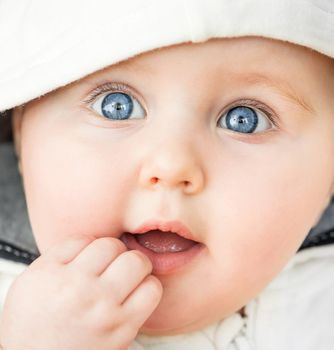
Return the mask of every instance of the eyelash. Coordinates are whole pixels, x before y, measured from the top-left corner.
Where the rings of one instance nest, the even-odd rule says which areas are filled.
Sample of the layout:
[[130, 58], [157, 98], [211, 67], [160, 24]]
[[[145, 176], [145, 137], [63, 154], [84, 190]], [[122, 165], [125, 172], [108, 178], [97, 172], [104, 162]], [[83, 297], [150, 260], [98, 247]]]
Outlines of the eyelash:
[[251, 107], [258, 110], [266, 115], [272, 124], [277, 128], [279, 128], [279, 124], [277, 114], [270, 108], [266, 105], [259, 101], [254, 99], [244, 98], [243, 99], [235, 100], [237, 101], [233, 102], [223, 109], [223, 111], [218, 114], [219, 118], [232, 109], [239, 106]]
[[108, 82], [98, 87], [97, 87], [93, 90], [92, 90], [84, 101], [85, 103], [90, 104], [94, 102], [96, 98], [105, 93], [114, 92], [121, 92], [126, 93], [138, 99], [138, 94], [131, 88], [125, 84], [123, 83]]
[[[105, 93], [116, 92], [121, 92], [126, 93], [136, 98], [142, 104], [142, 100], [138, 97], [139, 95], [134, 89], [123, 83], [115, 82], [107, 82], [103, 84], [94, 88], [84, 100], [84, 102], [90, 105], [92, 103], [96, 100], [96, 98]], [[273, 125], [277, 128], [279, 128], [279, 125], [277, 115], [272, 109], [268, 107], [264, 104], [254, 99], [244, 98], [233, 102], [223, 109], [223, 111], [218, 114], [218, 119], [226, 113], [231, 109], [240, 106], [252, 107], [260, 111], [265, 114]]]

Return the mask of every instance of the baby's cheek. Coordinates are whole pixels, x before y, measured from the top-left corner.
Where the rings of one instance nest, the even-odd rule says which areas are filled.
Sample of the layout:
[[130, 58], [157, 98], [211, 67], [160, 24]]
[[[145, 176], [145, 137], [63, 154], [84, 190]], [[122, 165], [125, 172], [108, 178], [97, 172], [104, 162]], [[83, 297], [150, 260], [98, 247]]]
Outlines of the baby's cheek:
[[31, 164], [31, 171], [26, 174], [26, 184], [27, 200], [33, 229], [37, 244], [42, 251], [56, 241], [72, 234], [103, 236], [118, 236], [123, 228], [119, 227], [124, 210], [127, 196], [128, 181], [127, 176], [130, 172], [125, 172], [116, 167], [111, 171], [110, 166], [111, 162], [90, 158], [88, 154], [86, 158], [80, 158], [79, 155], [70, 159], [66, 157], [53, 157], [52, 161], [44, 160], [48, 171], [39, 172], [36, 167]]
[[[303, 174], [303, 169], [299, 170], [300, 165], [295, 165], [288, 161], [278, 163], [272, 163], [270, 167], [263, 167], [259, 164], [258, 169], [251, 172], [245, 169], [237, 170], [229, 177], [224, 179], [223, 186], [215, 185], [215, 191], [211, 202], [217, 204], [209, 210], [211, 216], [209, 232], [208, 246], [213, 259], [222, 276], [233, 284], [232, 288], [240, 290], [245, 301], [251, 295], [255, 296], [284, 266], [295, 253], [312, 226], [325, 204], [326, 200], [326, 184], [322, 181], [310, 188], [308, 179]], [[247, 173], [247, 181], [244, 180]]]

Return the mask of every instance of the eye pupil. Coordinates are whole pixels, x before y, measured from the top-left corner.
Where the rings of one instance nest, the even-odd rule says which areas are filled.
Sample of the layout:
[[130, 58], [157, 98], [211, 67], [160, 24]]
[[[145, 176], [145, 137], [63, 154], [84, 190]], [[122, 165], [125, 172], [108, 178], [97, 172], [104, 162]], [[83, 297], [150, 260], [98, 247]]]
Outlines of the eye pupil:
[[124, 93], [112, 93], [105, 96], [103, 100], [101, 105], [102, 113], [106, 118], [120, 120], [128, 119], [131, 115], [133, 110], [133, 103], [132, 98], [128, 95]]
[[252, 108], [241, 106], [237, 106], [228, 111], [226, 118], [226, 124], [228, 128], [234, 131], [244, 133], [252, 133], [256, 129], [258, 122], [258, 118], [256, 112]]

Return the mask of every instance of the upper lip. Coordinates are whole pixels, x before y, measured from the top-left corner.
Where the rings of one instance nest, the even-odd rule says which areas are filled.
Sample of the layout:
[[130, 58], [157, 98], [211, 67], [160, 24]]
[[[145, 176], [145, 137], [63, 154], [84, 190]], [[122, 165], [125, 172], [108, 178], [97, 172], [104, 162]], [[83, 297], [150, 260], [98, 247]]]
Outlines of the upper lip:
[[144, 223], [129, 233], [136, 234], [142, 234], [152, 230], [159, 230], [165, 232], [172, 232], [176, 233], [186, 239], [196, 241], [192, 232], [185, 225], [178, 221], [169, 221], [165, 222], [156, 220], [152, 220]]

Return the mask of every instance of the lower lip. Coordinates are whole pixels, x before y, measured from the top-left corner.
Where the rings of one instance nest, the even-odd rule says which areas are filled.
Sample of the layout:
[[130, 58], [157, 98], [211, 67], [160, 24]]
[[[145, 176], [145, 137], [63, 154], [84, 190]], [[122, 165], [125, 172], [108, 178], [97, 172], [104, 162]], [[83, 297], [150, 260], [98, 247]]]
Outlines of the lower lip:
[[156, 275], [164, 275], [168, 274], [173, 273], [180, 269], [192, 261], [197, 257], [199, 253], [203, 251], [205, 246], [203, 244], [197, 243], [189, 249], [185, 251], [178, 252], [172, 253], [156, 253], [138, 243], [133, 234], [123, 234], [121, 239], [126, 246], [130, 250], [136, 250], [140, 251], [146, 255], [150, 259], [152, 263], [153, 269], [152, 273]]

